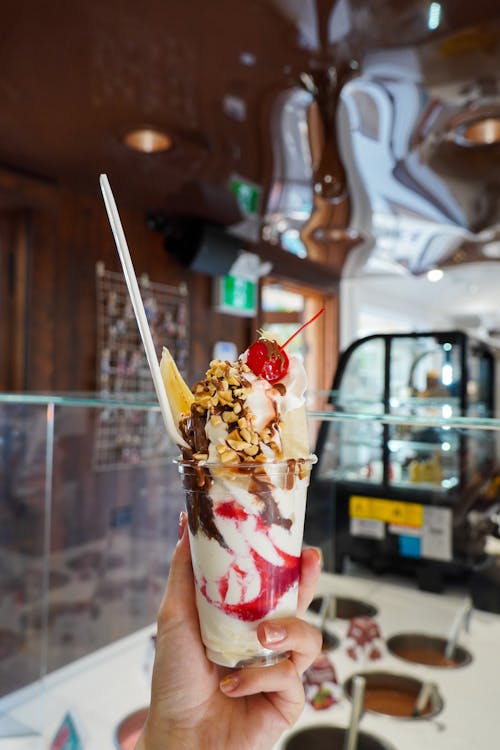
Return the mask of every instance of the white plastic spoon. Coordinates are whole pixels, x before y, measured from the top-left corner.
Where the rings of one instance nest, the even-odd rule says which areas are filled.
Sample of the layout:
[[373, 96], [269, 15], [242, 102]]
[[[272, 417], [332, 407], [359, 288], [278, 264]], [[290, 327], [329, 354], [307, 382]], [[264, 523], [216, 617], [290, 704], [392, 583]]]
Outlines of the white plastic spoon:
[[100, 174], [100, 184], [108, 216], [113, 233], [130, 297], [141, 336], [166, 429], [173, 442], [180, 446], [188, 448], [188, 445], [181, 435], [173, 417], [165, 390], [155, 349], [133, 265], [114, 197], [106, 174]]
[[360, 675], [353, 677], [352, 690], [352, 704], [350, 722], [345, 734], [344, 739], [343, 750], [356, 750], [358, 742], [359, 725], [364, 709], [364, 702], [366, 679]]
[[451, 627], [445, 648], [444, 657], [448, 660], [453, 659], [456, 647], [461, 634], [464, 629], [468, 631], [473, 610], [473, 604], [471, 598], [467, 596], [458, 609]]

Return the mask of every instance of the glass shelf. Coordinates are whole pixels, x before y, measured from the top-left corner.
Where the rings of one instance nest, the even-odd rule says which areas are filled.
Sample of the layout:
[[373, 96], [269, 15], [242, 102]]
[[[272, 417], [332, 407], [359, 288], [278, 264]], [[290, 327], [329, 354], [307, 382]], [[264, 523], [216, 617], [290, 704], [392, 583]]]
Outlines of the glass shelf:
[[[431, 426], [453, 428], [491, 430], [500, 430], [500, 418], [469, 416], [444, 417], [386, 413], [375, 407], [371, 411], [369, 402], [353, 401], [350, 406], [360, 405], [364, 409], [342, 410], [330, 405], [322, 409], [308, 409], [308, 419], [319, 422], [362, 422], [415, 426]], [[154, 394], [122, 394], [104, 395], [92, 393], [71, 393], [56, 394], [36, 393], [0, 393], [0, 404], [44, 406], [52, 405], [57, 406], [100, 408], [106, 407], [147, 410], [160, 413], [160, 407]], [[329, 391], [330, 397], [335, 401], [336, 391]]]

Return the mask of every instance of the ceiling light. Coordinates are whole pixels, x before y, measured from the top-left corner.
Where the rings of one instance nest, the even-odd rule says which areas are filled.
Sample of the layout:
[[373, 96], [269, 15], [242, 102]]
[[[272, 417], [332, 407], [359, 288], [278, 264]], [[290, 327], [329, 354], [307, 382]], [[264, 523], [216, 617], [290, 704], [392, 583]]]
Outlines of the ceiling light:
[[173, 139], [165, 132], [149, 127], [143, 127], [127, 132], [123, 138], [124, 143], [130, 148], [137, 151], [145, 153], [154, 153], [167, 151], [171, 149], [173, 145]]
[[249, 66], [254, 66], [256, 63], [256, 55], [250, 52], [241, 52], [239, 56], [239, 60], [242, 65]]
[[469, 120], [461, 124], [455, 129], [454, 138], [457, 144], [464, 146], [490, 146], [500, 143], [500, 116], [497, 115], [493, 116], [486, 116], [479, 118]]
[[438, 2], [431, 2], [429, 6], [428, 21], [427, 23], [429, 30], [434, 30], [438, 28], [440, 24], [441, 18], [441, 4]]
[[443, 277], [444, 274], [442, 270], [438, 268], [433, 268], [428, 271], [426, 275], [428, 281], [432, 282], [436, 282], [440, 281]]

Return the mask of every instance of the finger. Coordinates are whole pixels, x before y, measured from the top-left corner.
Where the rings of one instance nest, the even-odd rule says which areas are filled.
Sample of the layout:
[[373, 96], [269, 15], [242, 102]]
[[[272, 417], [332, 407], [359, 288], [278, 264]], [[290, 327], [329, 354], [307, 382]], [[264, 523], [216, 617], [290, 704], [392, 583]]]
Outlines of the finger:
[[293, 724], [301, 713], [305, 702], [304, 691], [301, 679], [297, 673], [294, 665], [288, 658], [275, 665], [263, 668], [248, 668], [228, 674], [220, 683], [220, 688], [225, 695], [236, 698], [265, 693], [269, 699], [280, 712], [288, 725]]
[[175, 548], [171, 561], [165, 592], [159, 610], [158, 621], [159, 629], [165, 621], [180, 620], [191, 617], [196, 614], [196, 609], [194, 589], [194, 583], [187, 527], [187, 515], [183, 512], [180, 517], [179, 528], [179, 540]]
[[299, 616], [303, 615], [311, 602], [314, 595], [318, 579], [321, 572], [322, 558], [320, 550], [314, 547], [303, 549], [301, 557], [301, 569], [298, 598], [297, 612]]
[[307, 669], [321, 652], [322, 642], [322, 637], [320, 632], [317, 628], [303, 620], [296, 618], [286, 618], [274, 620], [269, 620], [259, 624], [257, 632], [260, 642], [267, 648], [279, 652], [291, 652], [290, 658], [300, 676]]

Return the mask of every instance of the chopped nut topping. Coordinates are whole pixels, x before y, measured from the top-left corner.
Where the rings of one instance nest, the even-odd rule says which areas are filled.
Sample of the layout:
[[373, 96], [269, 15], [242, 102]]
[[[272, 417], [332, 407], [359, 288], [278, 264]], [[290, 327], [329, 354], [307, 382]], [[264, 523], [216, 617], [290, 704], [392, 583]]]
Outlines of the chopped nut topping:
[[208, 459], [208, 454], [204, 453], [196, 453], [194, 454], [193, 455], [193, 459], [194, 458], [198, 461], [204, 461]]
[[227, 442], [231, 448], [232, 448], [236, 451], [242, 451], [250, 444], [248, 444], [241, 440], [236, 440], [228, 439]]
[[260, 449], [259, 449], [258, 445], [245, 444], [247, 446], [243, 449], [245, 453], [249, 456], [256, 456]]
[[220, 455], [221, 461], [223, 463], [237, 463], [238, 461], [238, 454], [233, 450], [227, 449], [225, 452]]
[[211, 402], [211, 399], [210, 394], [206, 393], [201, 395], [196, 394], [195, 398], [195, 402], [198, 406], [202, 406], [203, 408], [207, 409]]
[[249, 430], [245, 428], [241, 428], [241, 435], [242, 439], [251, 444], [252, 438], [251, 434]]
[[237, 422], [238, 418], [237, 414], [236, 414], [232, 411], [224, 411], [222, 414], [222, 418], [224, 422], [229, 423]]
[[[250, 368], [240, 360], [235, 363], [219, 360], [212, 360], [205, 379], [200, 381], [193, 387], [194, 401], [193, 409], [208, 420], [215, 427], [222, 424], [227, 425], [227, 435], [225, 442], [214, 446], [220, 461], [225, 464], [244, 462], [264, 462], [269, 459], [270, 449], [278, 456], [281, 456], [276, 434], [277, 424], [269, 423], [259, 435], [255, 428], [256, 417], [248, 410], [245, 402], [251, 391], [251, 386], [247, 374], [251, 372]], [[204, 447], [194, 456], [198, 460], [207, 460]]]

